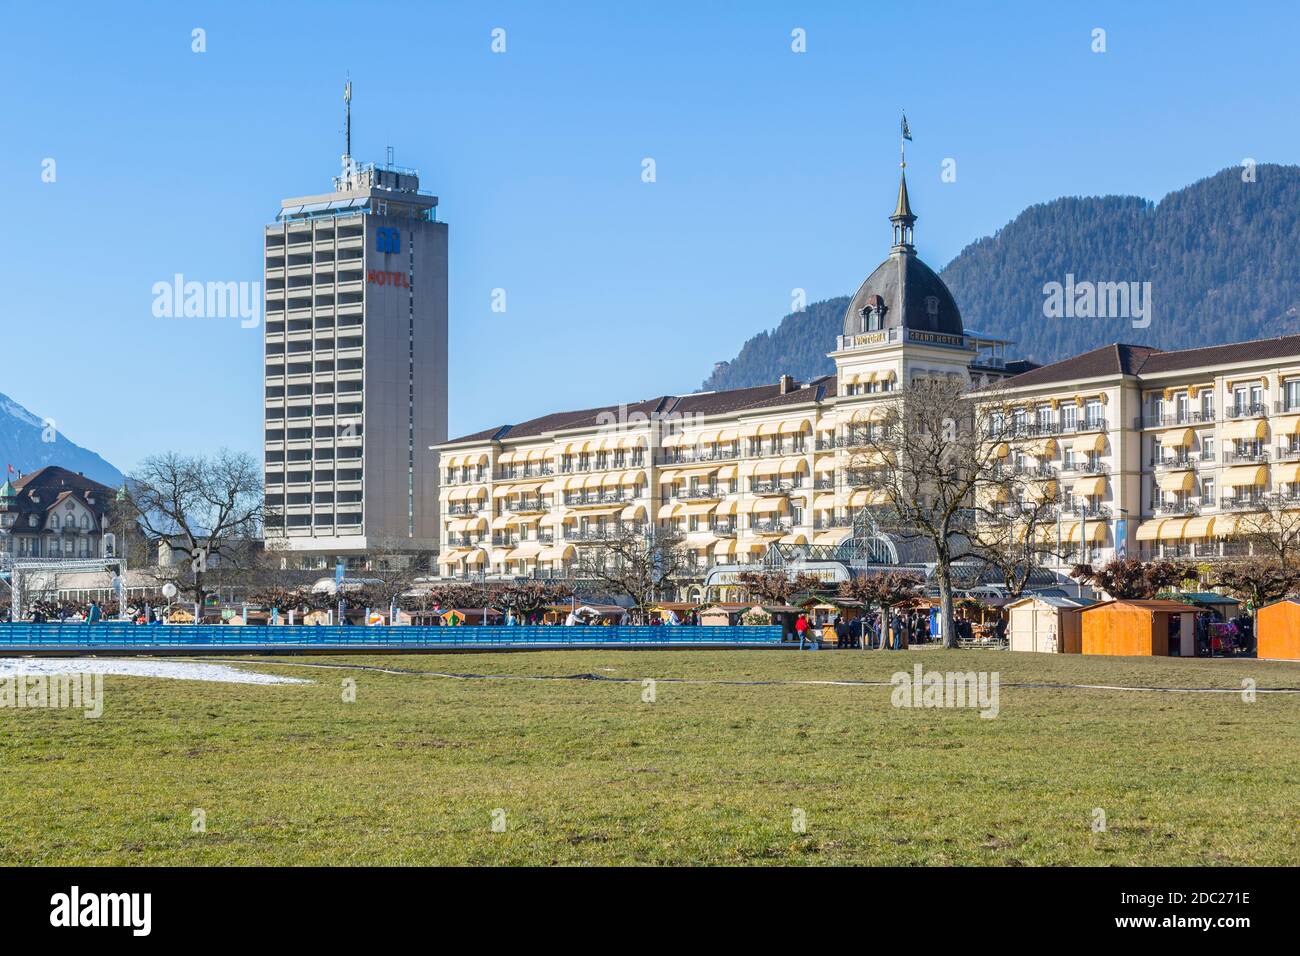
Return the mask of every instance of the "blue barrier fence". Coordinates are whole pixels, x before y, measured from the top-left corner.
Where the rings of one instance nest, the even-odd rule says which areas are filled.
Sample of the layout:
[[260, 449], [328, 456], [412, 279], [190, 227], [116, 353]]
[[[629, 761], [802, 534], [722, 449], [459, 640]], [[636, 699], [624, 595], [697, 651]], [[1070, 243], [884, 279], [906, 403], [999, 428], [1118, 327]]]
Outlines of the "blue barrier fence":
[[152, 647], [284, 647], [289, 648], [343, 646], [351, 647], [522, 646], [611, 646], [635, 644], [675, 646], [725, 645], [755, 646], [781, 644], [781, 628], [776, 626], [489, 626], [426, 627], [302, 626], [138, 625], [119, 622], [102, 622], [94, 624], [0, 624], [0, 648], [111, 647], [147, 648]]

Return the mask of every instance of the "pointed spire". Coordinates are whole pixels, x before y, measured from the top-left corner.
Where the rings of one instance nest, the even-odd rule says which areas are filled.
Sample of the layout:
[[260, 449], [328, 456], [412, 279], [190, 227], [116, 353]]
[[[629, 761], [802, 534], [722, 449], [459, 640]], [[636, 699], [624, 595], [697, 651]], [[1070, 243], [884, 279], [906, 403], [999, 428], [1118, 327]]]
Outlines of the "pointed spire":
[[912, 211], [904, 172], [900, 176], [900, 182], [895, 212], [889, 217], [893, 227], [893, 251], [913, 252], [913, 227], [917, 218]]
[[916, 218], [911, 209], [905, 176], [904, 172], [900, 178], [900, 182], [896, 207], [895, 211], [891, 217], [891, 221], [904, 220], [914, 222]]

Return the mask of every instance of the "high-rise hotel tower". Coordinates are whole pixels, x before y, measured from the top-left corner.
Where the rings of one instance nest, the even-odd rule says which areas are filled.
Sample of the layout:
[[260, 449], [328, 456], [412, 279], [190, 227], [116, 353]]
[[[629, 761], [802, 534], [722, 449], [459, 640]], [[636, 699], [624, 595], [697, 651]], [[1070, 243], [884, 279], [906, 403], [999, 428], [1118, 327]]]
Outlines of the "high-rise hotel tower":
[[349, 116], [343, 167], [332, 192], [283, 200], [274, 224], [265, 227], [264, 464], [268, 546], [326, 562], [379, 551], [434, 551], [438, 543], [438, 471], [427, 449], [447, 438], [448, 228], [436, 218], [438, 198], [420, 190], [418, 172], [391, 164], [358, 164], [350, 157], [350, 83], [344, 94]]

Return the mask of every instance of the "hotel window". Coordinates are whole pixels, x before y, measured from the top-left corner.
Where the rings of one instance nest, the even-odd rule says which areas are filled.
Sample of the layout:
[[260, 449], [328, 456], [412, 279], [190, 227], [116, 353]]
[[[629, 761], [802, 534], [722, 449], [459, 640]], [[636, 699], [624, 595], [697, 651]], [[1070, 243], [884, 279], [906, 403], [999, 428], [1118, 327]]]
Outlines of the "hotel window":
[[1242, 387], [1234, 390], [1234, 412], [1239, 415], [1244, 413], [1247, 403], [1248, 394], [1246, 388]]
[[1076, 429], [1078, 416], [1078, 406], [1072, 402], [1061, 406], [1061, 415], [1062, 427], [1064, 431], [1072, 431]]
[[1178, 419], [1179, 423], [1188, 421], [1190, 411], [1190, 401], [1188, 395], [1185, 393], [1179, 393], [1176, 397], [1176, 403]]
[[1050, 406], [1040, 406], [1037, 410], [1037, 422], [1040, 432], [1042, 432], [1050, 430], [1052, 418], [1052, 414]]
[[1300, 410], [1300, 379], [1294, 379], [1283, 383], [1285, 411], [1295, 411]]
[[1253, 409], [1257, 409], [1262, 407], [1263, 403], [1263, 389], [1262, 385], [1253, 385], [1250, 390], [1250, 401]]
[[1205, 504], [1210, 505], [1214, 504], [1215, 490], [1215, 479], [1210, 477], [1201, 478], [1201, 485], [1202, 499]]
[[1201, 416], [1203, 421], [1213, 421], [1215, 418], [1215, 410], [1214, 393], [1208, 390], [1201, 393]]
[[1201, 459], [1205, 461], [1212, 461], [1215, 456], [1215, 439], [1211, 436], [1205, 436], [1201, 442]]
[[1085, 410], [1085, 417], [1088, 428], [1098, 427], [1101, 423], [1103, 419], [1102, 412], [1102, 403], [1098, 400], [1094, 399], [1087, 402]]
[[1068, 444], [1062, 446], [1062, 470], [1066, 471], [1070, 471], [1074, 470], [1075, 462], [1074, 450], [1072, 445]]

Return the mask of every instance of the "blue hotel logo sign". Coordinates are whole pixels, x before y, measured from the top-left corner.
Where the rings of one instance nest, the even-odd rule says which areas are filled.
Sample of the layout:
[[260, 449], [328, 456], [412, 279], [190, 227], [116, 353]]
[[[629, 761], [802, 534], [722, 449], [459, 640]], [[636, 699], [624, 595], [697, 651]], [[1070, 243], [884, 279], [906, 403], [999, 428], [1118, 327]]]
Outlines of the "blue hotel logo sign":
[[401, 253], [401, 237], [400, 230], [393, 228], [376, 228], [376, 251], [382, 253]]

